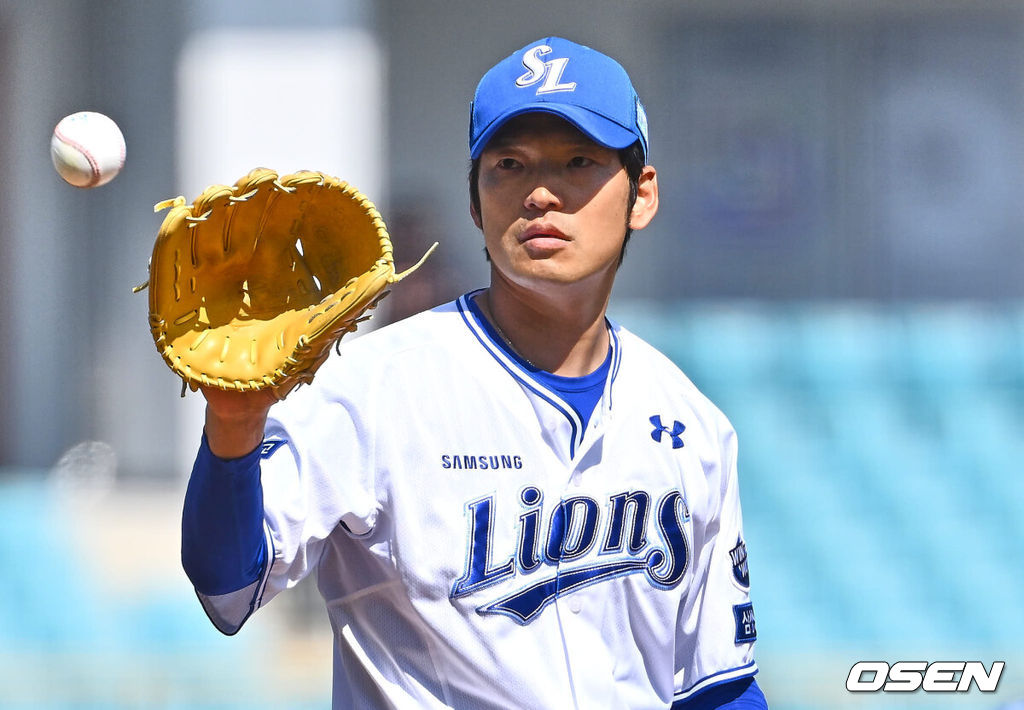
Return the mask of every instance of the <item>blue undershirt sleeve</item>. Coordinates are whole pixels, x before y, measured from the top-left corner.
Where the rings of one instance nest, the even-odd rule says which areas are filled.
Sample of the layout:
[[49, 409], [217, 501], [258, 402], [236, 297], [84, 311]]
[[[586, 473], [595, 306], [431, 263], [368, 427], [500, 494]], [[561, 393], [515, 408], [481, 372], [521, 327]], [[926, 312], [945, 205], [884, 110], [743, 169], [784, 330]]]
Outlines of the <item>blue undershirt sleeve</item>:
[[182, 562], [184, 570], [198, 592], [211, 597], [243, 589], [261, 578], [267, 561], [267, 550], [264, 528], [263, 492], [260, 477], [260, 447], [238, 459], [221, 459], [212, 453], [204, 433], [186, 490], [182, 520]]
[[753, 677], [741, 679], [710, 688], [691, 699], [673, 704], [672, 710], [768, 710], [767, 700]]

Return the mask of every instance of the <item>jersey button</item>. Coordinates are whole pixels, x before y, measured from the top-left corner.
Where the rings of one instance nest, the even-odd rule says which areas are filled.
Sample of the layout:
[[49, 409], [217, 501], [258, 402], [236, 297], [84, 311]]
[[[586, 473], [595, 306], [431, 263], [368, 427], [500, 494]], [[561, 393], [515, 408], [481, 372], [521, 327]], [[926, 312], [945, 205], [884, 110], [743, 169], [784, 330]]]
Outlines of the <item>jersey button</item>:
[[570, 597], [569, 602], [569, 607], [572, 613], [577, 614], [581, 613], [582, 607], [582, 600], [577, 597]]

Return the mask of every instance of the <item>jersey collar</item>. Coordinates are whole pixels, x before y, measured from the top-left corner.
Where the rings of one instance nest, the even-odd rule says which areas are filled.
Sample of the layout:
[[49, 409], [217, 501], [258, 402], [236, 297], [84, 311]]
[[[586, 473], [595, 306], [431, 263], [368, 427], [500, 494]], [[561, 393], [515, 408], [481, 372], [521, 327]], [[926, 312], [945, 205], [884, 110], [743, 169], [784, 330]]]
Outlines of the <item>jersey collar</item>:
[[[473, 300], [484, 289], [478, 289], [462, 295], [455, 303], [467, 327], [487, 353], [523, 387], [556, 410], [569, 425], [570, 439], [568, 454], [570, 459], [574, 459], [582, 444], [585, 432], [581, 418], [570, 405], [563, 400], [559, 394], [550, 388], [536, 375], [537, 369], [508, 347], [486, 320]], [[609, 411], [612, 403], [611, 389], [618, 374], [621, 361], [621, 349], [617, 329], [606, 317], [611, 349], [611, 364], [604, 395], [598, 405], [599, 410]]]

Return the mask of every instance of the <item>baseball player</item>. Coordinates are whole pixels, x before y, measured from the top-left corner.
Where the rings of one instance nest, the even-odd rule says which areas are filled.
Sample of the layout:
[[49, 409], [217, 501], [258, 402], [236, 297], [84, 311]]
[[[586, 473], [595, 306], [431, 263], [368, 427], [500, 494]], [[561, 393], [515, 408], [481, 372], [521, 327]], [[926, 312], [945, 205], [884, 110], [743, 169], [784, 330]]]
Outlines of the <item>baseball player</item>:
[[243, 393], [204, 389], [208, 402], [205, 429], [184, 502], [182, 562], [216, 628], [231, 635], [268, 600], [314, 571], [334, 632], [334, 708], [766, 708], [752, 651], [756, 635], [736, 470], [737, 438], [727, 419], [667, 358], [604, 315], [630, 232], [647, 226], [658, 209], [658, 179], [648, 160], [647, 118], [626, 72], [612, 58], [564, 39], [552, 37], [531, 43], [488, 70], [475, 91], [470, 124], [471, 216], [483, 236], [491, 272], [489, 287], [345, 343], [308, 385], [277, 404], [269, 391]]

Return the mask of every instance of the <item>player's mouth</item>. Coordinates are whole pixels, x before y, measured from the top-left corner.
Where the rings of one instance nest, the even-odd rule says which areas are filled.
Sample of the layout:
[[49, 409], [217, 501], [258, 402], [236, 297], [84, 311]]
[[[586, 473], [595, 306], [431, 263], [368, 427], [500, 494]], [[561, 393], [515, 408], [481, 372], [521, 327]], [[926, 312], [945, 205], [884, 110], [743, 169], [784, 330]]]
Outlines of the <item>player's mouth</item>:
[[520, 244], [527, 246], [532, 251], [546, 251], [558, 249], [564, 247], [571, 239], [558, 229], [548, 224], [538, 223], [529, 226], [522, 232], [517, 237]]
[[569, 237], [553, 226], [545, 223], [534, 223], [525, 228], [518, 237], [520, 243], [537, 238], [552, 238], [565, 241], [569, 241]]

